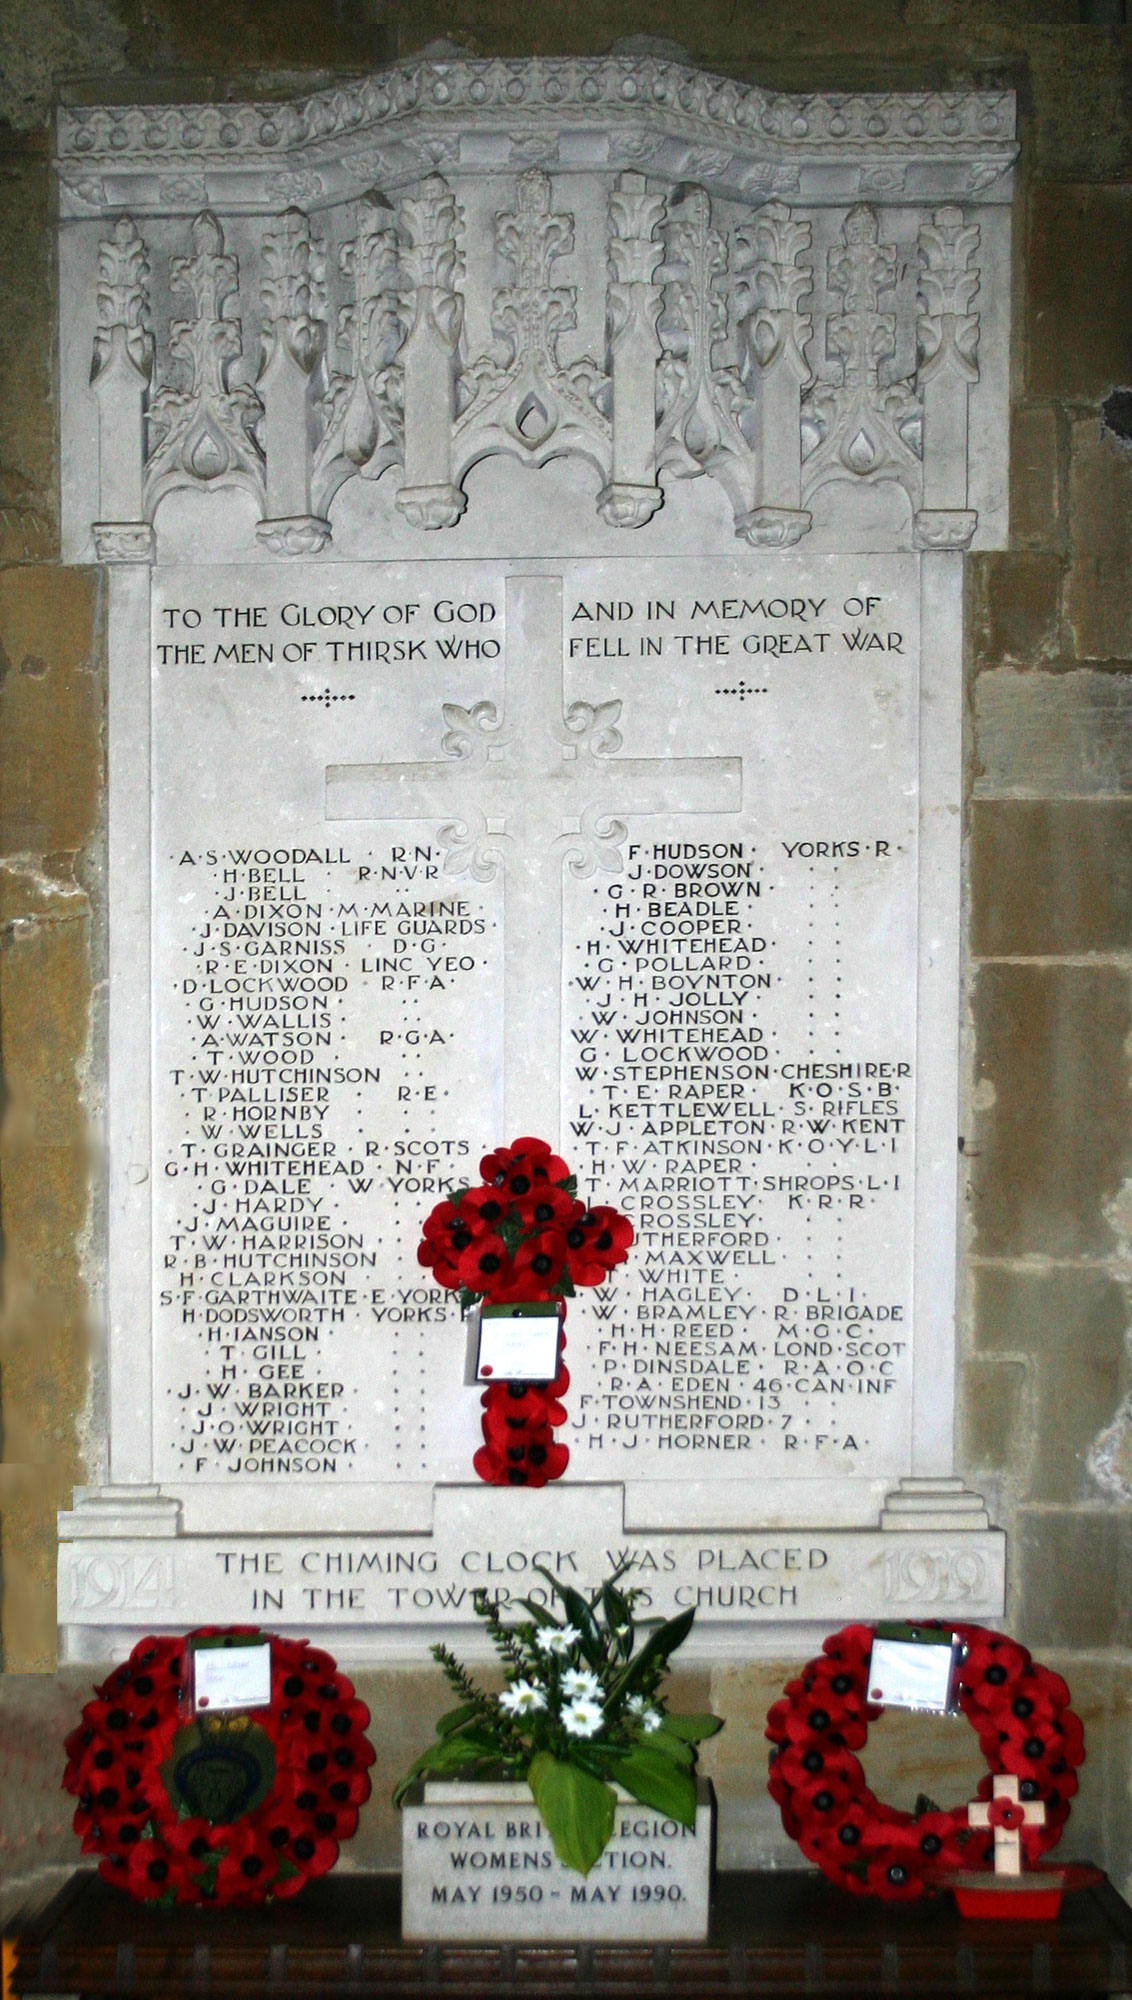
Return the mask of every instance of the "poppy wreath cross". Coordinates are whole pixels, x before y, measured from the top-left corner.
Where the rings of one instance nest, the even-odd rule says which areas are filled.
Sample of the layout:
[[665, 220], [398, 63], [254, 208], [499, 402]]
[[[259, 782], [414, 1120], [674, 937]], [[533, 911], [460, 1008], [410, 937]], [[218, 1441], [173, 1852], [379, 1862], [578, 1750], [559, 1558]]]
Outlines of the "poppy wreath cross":
[[[885, 1712], [868, 1698], [873, 1626], [854, 1623], [824, 1641], [822, 1655], [810, 1661], [768, 1713], [766, 1734], [773, 1744], [768, 1787], [779, 1806], [785, 1830], [828, 1879], [852, 1893], [892, 1900], [915, 1899], [946, 1871], [994, 1868], [994, 1831], [969, 1825], [967, 1805], [912, 1813], [884, 1804], [870, 1789], [857, 1754], [867, 1742], [868, 1726]], [[1083, 1730], [1064, 1680], [1010, 1638], [971, 1624], [943, 1625], [965, 1643], [958, 1678], [958, 1707], [976, 1732], [989, 1769], [976, 1788], [980, 1799], [991, 1800], [995, 1775], [1014, 1774], [1022, 1801], [1041, 1800], [1046, 1809], [1043, 1825], [1019, 1825], [1025, 1862], [1030, 1866], [1059, 1839], [1078, 1785], [1076, 1772], [1084, 1757]]]

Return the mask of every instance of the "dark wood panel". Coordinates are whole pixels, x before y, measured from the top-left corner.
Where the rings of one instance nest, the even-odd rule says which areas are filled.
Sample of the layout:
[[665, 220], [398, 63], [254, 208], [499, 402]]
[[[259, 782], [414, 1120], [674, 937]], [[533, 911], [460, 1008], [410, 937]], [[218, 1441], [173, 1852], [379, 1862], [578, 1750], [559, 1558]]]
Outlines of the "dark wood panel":
[[659, 1945], [593, 1943], [426, 1945], [401, 1942], [399, 1878], [337, 1874], [316, 1883], [293, 1902], [247, 1910], [157, 1909], [132, 1903], [93, 1874], [80, 1872], [22, 1936], [12, 1989], [18, 1994], [130, 1995], [133, 2000], [255, 2000], [346, 2000], [456, 2000], [494, 2000], [507, 1995], [668, 1996], [834, 1996], [839, 2000], [898, 1994], [941, 2000], [946, 1996], [1113, 1995], [1128, 1991], [1132, 1951], [1132, 1911], [1106, 1882], [1068, 1895], [1056, 1923], [966, 1922], [948, 1897], [895, 1906], [848, 1898], [811, 1871], [723, 1875], [717, 1880], [707, 1944]]

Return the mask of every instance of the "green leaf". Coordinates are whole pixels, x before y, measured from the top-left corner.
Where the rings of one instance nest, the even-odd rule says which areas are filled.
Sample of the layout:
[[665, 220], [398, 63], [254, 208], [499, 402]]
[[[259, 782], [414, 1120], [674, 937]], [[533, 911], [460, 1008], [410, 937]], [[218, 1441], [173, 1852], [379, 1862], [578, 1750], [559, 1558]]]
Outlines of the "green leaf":
[[612, 1788], [573, 1763], [556, 1758], [545, 1750], [533, 1756], [527, 1775], [531, 1790], [557, 1855], [564, 1865], [586, 1875], [600, 1856], [612, 1835], [617, 1801]]
[[914, 1809], [914, 1813], [917, 1818], [926, 1813], [935, 1813], [941, 1810], [938, 1804], [929, 1796], [921, 1792], [917, 1794]]
[[653, 1630], [638, 1654], [627, 1666], [614, 1691], [619, 1697], [641, 1690], [650, 1673], [663, 1669], [668, 1659], [688, 1635], [694, 1619], [694, 1608], [689, 1608], [674, 1619], [666, 1621]]
[[618, 1782], [643, 1804], [650, 1806], [689, 1827], [694, 1827], [696, 1815], [696, 1784], [691, 1772], [680, 1768], [668, 1755], [643, 1742], [617, 1761], [615, 1774]]
[[523, 1597], [520, 1602], [523, 1607], [529, 1611], [533, 1619], [538, 1626], [544, 1628], [558, 1627], [558, 1622], [548, 1610], [531, 1599]]
[[582, 1649], [593, 1666], [599, 1667], [605, 1664], [605, 1654], [599, 1631], [590, 1606], [584, 1597], [570, 1586], [557, 1581], [546, 1568], [537, 1563], [532, 1566], [546, 1579], [562, 1602], [569, 1620], [581, 1633]]
[[436, 1724], [437, 1736], [446, 1737], [456, 1730], [462, 1729], [480, 1713], [477, 1704], [468, 1702], [443, 1715]]
[[[623, 1656], [627, 1658], [631, 1654], [634, 1635], [634, 1625], [630, 1604], [623, 1594], [616, 1589], [612, 1582], [606, 1582], [602, 1589], [602, 1603], [607, 1624]], [[617, 1627], [627, 1627], [624, 1638], [616, 1637]]]
[[641, 1747], [654, 1748], [683, 1768], [690, 1770], [694, 1767], [696, 1759], [695, 1745], [671, 1733], [663, 1726], [644, 1735], [640, 1739]]
[[690, 1743], [697, 1743], [714, 1735], [723, 1727], [723, 1719], [712, 1714], [703, 1712], [686, 1714], [665, 1714], [663, 1726], [666, 1731]]
[[429, 1745], [414, 1762], [394, 1788], [393, 1803], [399, 1805], [418, 1778], [427, 1775], [473, 1768], [485, 1762], [495, 1762], [498, 1758], [498, 1748], [487, 1733], [467, 1730], [452, 1733]]

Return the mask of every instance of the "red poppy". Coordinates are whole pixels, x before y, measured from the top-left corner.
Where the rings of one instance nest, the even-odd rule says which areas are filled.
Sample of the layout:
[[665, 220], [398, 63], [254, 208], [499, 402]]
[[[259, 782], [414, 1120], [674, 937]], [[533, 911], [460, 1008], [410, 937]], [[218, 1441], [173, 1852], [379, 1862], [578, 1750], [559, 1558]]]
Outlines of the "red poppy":
[[218, 1900], [224, 1900], [235, 1891], [243, 1902], [261, 1901], [269, 1892], [279, 1871], [279, 1857], [262, 1829], [245, 1820], [235, 1823], [227, 1829], [228, 1838], [216, 1871], [216, 1894]]
[[418, 1263], [424, 1268], [431, 1271], [437, 1283], [449, 1289], [456, 1289], [461, 1282], [457, 1266], [428, 1239], [424, 1239], [418, 1247], [417, 1254]]
[[461, 1198], [460, 1210], [469, 1228], [475, 1233], [496, 1230], [507, 1215], [510, 1205], [506, 1192], [490, 1185], [485, 1185], [468, 1189]]
[[843, 1747], [829, 1743], [808, 1742], [800, 1744], [788, 1741], [780, 1751], [776, 1763], [784, 1780], [794, 1789], [803, 1789], [822, 1776], [836, 1779], [847, 1784], [857, 1795], [866, 1789], [864, 1772], [859, 1760]]
[[909, 1858], [895, 1848], [882, 1848], [869, 1854], [864, 1880], [865, 1891], [883, 1900], [912, 1901], [924, 1893], [924, 1880]]
[[822, 1651], [827, 1658], [847, 1664], [855, 1671], [866, 1672], [871, 1653], [874, 1635], [872, 1627], [865, 1625], [850, 1625], [823, 1640]]
[[1021, 1676], [1030, 1665], [1030, 1655], [1026, 1649], [1006, 1637], [974, 1628], [967, 1628], [968, 1641], [966, 1654], [959, 1669], [960, 1703], [966, 1697], [981, 1708], [995, 1708], [1003, 1698], [1003, 1689]]
[[126, 1857], [125, 1874], [131, 1893], [140, 1900], [153, 1900], [175, 1894], [185, 1877], [184, 1867], [168, 1850], [164, 1840], [151, 1839], [141, 1841], [128, 1850]]
[[[632, 1226], [614, 1211], [597, 1209], [584, 1212], [570, 1223], [566, 1231], [568, 1267], [574, 1285], [595, 1286], [603, 1283], [613, 1266], [623, 1261], [632, 1238]], [[616, 1233], [606, 1219], [610, 1217], [623, 1224], [629, 1235], [617, 1255]]]
[[[822, 1865], [826, 1859], [841, 1866], [864, 1857], [863, 1840], [870, 1823], [871, 1815], [864, 1801], [859, 1799], [851, 1804], [832, 1821], [806, 1824], [799, 1844], [808, 1858]], [[864, 1799], [871, 1801], [871, 1795], [866, 1792]]]
[[529, 1237], [518, 1247], [514, 1257], [515, 1286], [529, 1287], [529, 1296], [550, 1298], [560, 1281], [566, 1261], [567, 1247], [564, 1232], [558, 1229], [545, 1229]]
[[544, 1228], [553, 1227], [564, 1229], [578, 1217], [585, 1213], [584, 1205], [565, 1189], [552, 1185], [536, 1184], [528, 1194], [513, 1203], [513, 1211], [526, 1227]]
[[501, 1235], [489, 1234], [474, 1241], [459, 1257], [456, 1266], [461, 1284], [471, 1290], [493, 1299], [497, 1290], [512, 1284], [514, 1275], [511, 1259]]
[[496, 1148], [480, 1161], [481, 1180], [498, 1187], [506, 1186], [508, 1193], [517, 1199], [528, 1193], [532, 1185], [554, 1184], [570, 1179], [569, 1167], [543, 1140], [532, 1137], [520, 1137], [509, 1146]]

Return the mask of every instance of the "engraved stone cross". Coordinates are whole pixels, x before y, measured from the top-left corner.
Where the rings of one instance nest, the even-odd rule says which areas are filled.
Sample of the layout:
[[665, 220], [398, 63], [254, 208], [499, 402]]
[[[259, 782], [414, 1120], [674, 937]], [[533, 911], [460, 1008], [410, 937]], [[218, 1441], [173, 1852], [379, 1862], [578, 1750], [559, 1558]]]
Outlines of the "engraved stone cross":
[[444, 761], [330, 766], [325, 776], [328, 820], [437, 820], [447, 874], [469, 873], [482, 882], [504, 874], [504, 1128], [508, 1138], [529, 1130], [554, 1142], [559, 1134], [563, 896], [562, 863], [578, 876], [620, 872], [626, 828], [617, 816], [738, 812], [742, 795], [742, 759], [736, 758], [618, 758], [620, 702], [563, 704], [562, 579], [552, 575], [523, 575], [506, 579], [506, 642], [503, 714], [487, 701], [466, 710], [445, 704]]

